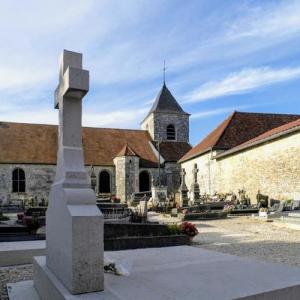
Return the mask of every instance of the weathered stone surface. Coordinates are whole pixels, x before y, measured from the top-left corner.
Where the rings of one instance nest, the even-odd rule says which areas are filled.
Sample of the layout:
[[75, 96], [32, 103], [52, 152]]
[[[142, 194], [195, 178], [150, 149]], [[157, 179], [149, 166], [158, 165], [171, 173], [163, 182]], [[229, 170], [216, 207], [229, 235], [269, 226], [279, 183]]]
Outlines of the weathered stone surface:
[[[55, 181], [51, 188], [47, 213], [46, 239], [46, 266], [40, 266], [40, 260], [35, 260], [34, 268], [35, 272], [35, 285], [40, 296], [44, 299], [51, 297], [44, 293], [45, 285], [52, 281], [54, 275], [72, 294], [76, 294], [92, 292], [103, 290], [104, 286], [103, 267], [103, 217], [96, 205], [96, 197], [90, 186], [83, 160], [82, 135], [81, 119], [82, 115], [82, 98], [88, 90], [87, 71], [81, 69], [82, 54], [64, 50], [61, 58], [60, 69], [60, 84], [56, 91], [56, 107], [59, 107], [59, 127], [58, 158]], [[41, 271], [48, 280], [41, 281]]]
[[300, 132], [295, 132], [294, 134], [282, 136], [281, 138], [262, 144], [220, 159], [213, 159], [217, 152], [208, 152], [196, 158], [183, 163], [182, 166], [187, 171], [186, 182], [189, 187], [193, 182], [193, 167], [196, 162], [199, 169], [199, 184], [202, 193], [208, 193], [212, 194], [216, 191], [220, 193], [233, 192], [237, 194], [239, 189], [245, 189], [251, 200], [251, 203], [256, 203], [256, 196], [258, 189], [263, 194], [275, 199], [300, 199]]
[[167, 126], [171, 124], [174, 125], [176, 132], [176, 142], [189, 142], [189, 115], [182, 113], [166, 113], [156, 112], [151, 114], [146, 118], [142, 124], [142, 129], [148, 130], [153, 140], [158, 140], [159, 137], [163, 140], [167, 140]]

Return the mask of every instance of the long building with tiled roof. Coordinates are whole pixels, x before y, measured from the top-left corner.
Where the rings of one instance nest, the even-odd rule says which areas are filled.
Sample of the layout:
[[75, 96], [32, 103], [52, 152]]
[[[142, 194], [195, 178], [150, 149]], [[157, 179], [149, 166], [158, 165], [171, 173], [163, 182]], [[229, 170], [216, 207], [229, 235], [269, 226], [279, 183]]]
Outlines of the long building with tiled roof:
[[[83, 127], [83, 139], [84, 159], [87, 170], [97, 177], [95, 189], [97, 193], [106, 193], [115, 194], [125, 201], [132, 193], [151, 190], [151, 182], [158, 182], [158, 173], [161, 177], [160, 181], [168, 185], [170, 192], [178, 188], [180, 179], [180, 166], [177, 162], [191, 147], [189, 143], [189, 116], [181, 107], [164, 83], [151, 109], [142, 123], [142, 130], [99, 128]], [[28, 197], [35, 197], [39, 200], [47, 198], [50, 187], [53, 181], [56, 167], [58, 130], [55, 125], [0, 122], [0, 201], [15, 200]], [[158, 172], [158, 155], [160, 156], [160, 172]], [[160, 141], [160, 150], [158, 154], [157, 140]], [[127, 188], [123, 188], [127, 179]]]
[[196, 165], [199, 170], [199, 183], [201, 192], [212, 194], [216, 192], [225, 194], [233, 192], [237, 194], [239, 190], [245, 189], [254, 203], [258, 192], [276, 199], [300, 199], [300, 115], [238, 112], [234, 112], [178, 161], [187, 173], [186, 180], [188, 186], [193, 184], [193, 170]]

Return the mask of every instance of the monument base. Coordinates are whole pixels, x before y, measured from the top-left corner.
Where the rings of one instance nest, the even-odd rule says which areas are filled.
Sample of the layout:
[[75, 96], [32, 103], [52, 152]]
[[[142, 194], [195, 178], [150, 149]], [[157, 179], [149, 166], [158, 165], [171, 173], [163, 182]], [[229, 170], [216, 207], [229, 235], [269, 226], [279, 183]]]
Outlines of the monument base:
[[267, 263], [262, 261], [225, 254], [190, 246], [177, 246], [179, 247], [158, 248], [131, 250], [106, 252], [107, 259], [125, 267], [129, 275], [117, 276], [105, 272], [105, 290], [101, 292], [76, 295], [71, 295], [66, 289], [45, 266], [45, 257], [39, 257], [35, 259], [35, 287], [50, 294], [45, 298], [39, 297], [33, 286], [33, 281], [28, 281], [8, 284], [9, 300], [34, 300], [43, 299], [54, 300], [58, 299], [79, 300], [130, 300], [134, 299], [153, 300], [164, 300], [168, 299], [179, 300], [185, 299], [194, 300], [229, 300], [233, 299], [248, 300], [300, 300], [300, 268], [279, 264]]
[[[46, 256], [33, 257], [33, 262], [34, 278], [33, 283], [34, 289], [31, 287], [31, 292], [33, 297], [32, 300], [36, 299], [45, 300], [72, 300], [79, 299], [83, 300], [88, 299], [92, 300], [93, 299], [107, 299], [112, 300], [117, 299], [111, 295], [106, 292], [98, 292], [90, 293], [75, 295], [70, 293], [62, 284], [46, 265]], [[29, 286], [32, 282], [27, 282], [27, 291]], [[13, 297], [17, 300], [26, 298], [21, 298]]]

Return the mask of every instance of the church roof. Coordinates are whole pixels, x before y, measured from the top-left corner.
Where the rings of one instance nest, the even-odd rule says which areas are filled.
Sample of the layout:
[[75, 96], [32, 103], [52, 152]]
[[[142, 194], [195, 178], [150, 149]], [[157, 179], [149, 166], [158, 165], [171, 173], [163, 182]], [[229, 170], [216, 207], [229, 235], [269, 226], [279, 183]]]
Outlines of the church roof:
[[179, 104], [171, 93], [167, 87], [165, 83], [164, 83], [155, 100], [148, 114], [145, 119], [152, 113], [156, 112], [177, 113], [182, 113], [187, 114], [187, 113], [183, 111], [183, 110]]
[[[160, 151], [161, 155], [167, 163], [168, 162], [176, 162], [186, 153], [192, 148], [190, 144], [186, 142], [174, 142], [168, 141], [166, 142], [161, 142], [160, 145]], [[154, 142], [152, 142], [155, 148], [157, 148], [157, 144]]]
[[246, 142], [220, 154], [218, 157], [221, 157], [229, 155], [233, 153], [238, 152], [263, 143], [280, 137], [284, 135], [289, 134], [293, 132], [300, 132], [300, 117], [299, 115], [299, 119], [296, 120], [280, 126], [270, 130]]
[[123, 148], [121, 150], [116, 156], [116, 157], [127, 156], [137, 156], [136, 154], [128, 144], [125, 144]]
[[280, 126], [299, 119], [300, 115], [280, 114], [260, 113], [238, 112], [234, 112], [216, 128], [198, 144], [194, 147], [181, 158], [179, 162], [183, 162], [198, 156], [212, 149], [215, 150], [228, 150], [251, 140], [268, 131]]
[[[56, 164], [57, 148], [57, 136], [58, 128], [54, 125], [46, 125], [18, 123], [0, 122], [0, 163], [20, 163], [37, 164]], [[139, 130], [115, 129], [83, 127], [83, 137], [84, 159], [86, 165], [103, 166], [114, 166], [113, 160], [126, 143], [140, 158], [140, 167], [157, 167], [157, 159], [150, 144], [152, 139], [147, 131]]]

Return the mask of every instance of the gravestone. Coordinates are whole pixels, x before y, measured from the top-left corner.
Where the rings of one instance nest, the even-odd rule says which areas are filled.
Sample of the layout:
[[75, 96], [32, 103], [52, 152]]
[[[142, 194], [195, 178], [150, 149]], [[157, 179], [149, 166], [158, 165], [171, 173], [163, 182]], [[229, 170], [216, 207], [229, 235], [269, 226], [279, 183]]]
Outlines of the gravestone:
[[[55, 108], [59, 108], [59, 128], [56, 176], [49, 195], [49, 206], [47, 212], [46, 241], [46, 257], [34, 257], [34, 285], [41, 299], [66, 299], [72, 294], [81, 294], [103, 290], [104, 286], [103, 261], [103, 217], [96, 205], [96, 197], [94, 192], [91, 188], [87, 173], [84, 166], [82, 142], [82, 128], [81, 124], [82, 114], [82, 99], [89, 90], [89, 72], [82, 69], [82, 54], [64, 50], [61, 57], [59, 84], [55, 92]], [[69, 296], [65, 292], [62, 286], [68, 290]]]
[[180, 203], [181, 207], [185, 207], [188, 206], [188, 200], [189, 202], [188, 195], [188, 189], [185, 182], [185, 177], [186, 173], [184, 167], [181, 171], [181, 184], [179, 189], [180, 195]]
[[200, 201], [200, 191], [199, 184], [197, 179], [197, 175], [199, 171], [197, 167], [197, 164], [194, 164], [193, 173], [193, 182], [191, 186], [190, 195], [190, 200], [192, 204], [201, 202]]

